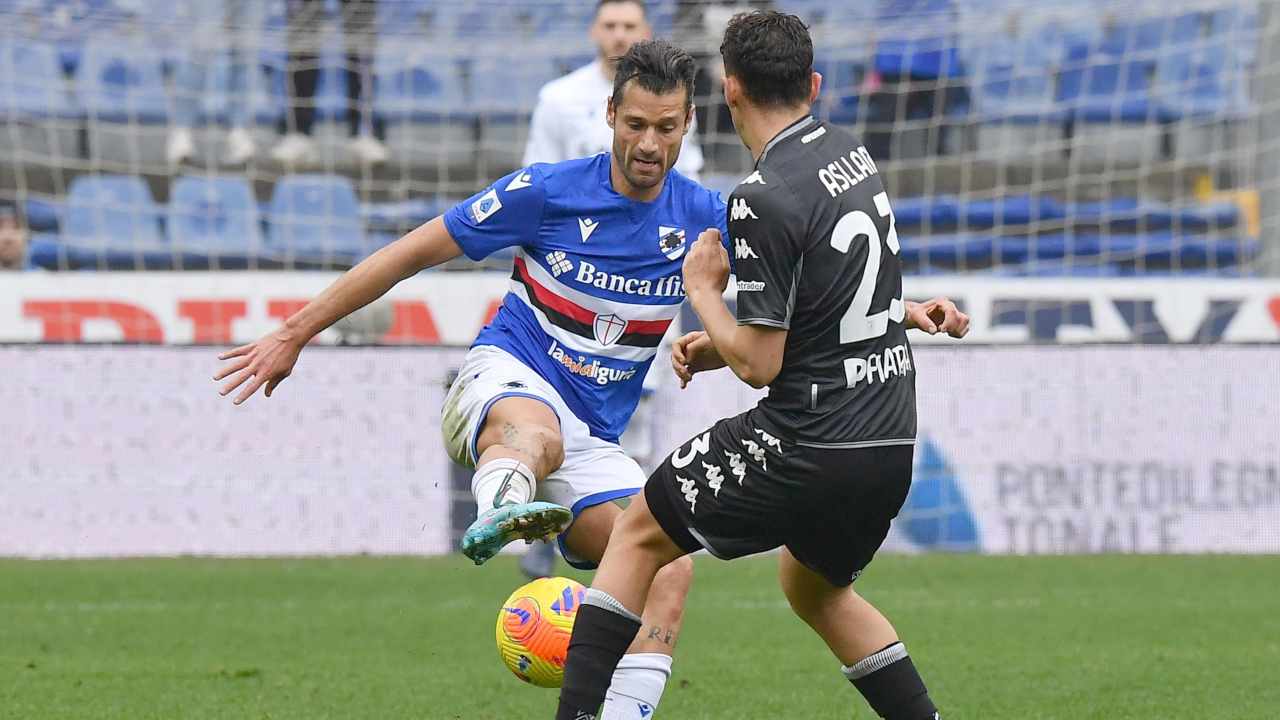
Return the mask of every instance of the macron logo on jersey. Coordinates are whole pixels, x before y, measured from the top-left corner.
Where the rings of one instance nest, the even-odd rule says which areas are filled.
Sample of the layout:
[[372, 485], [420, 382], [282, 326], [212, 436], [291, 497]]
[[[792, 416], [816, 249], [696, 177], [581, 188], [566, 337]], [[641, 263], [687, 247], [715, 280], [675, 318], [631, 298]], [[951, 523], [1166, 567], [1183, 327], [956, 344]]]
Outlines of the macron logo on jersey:
[[504, 191], [511, 192], [527, 188], [531, 186], [531, 174], [526, 171], [515, 176], [506, 187]]
[[744, 198], [734, 198], [730, 211], [730, 219], [736, 221], [748, 219], [759, 219], [750, 207]]
[[589, 238], [600, 225], [599, 221], [588, 218], [578, 218], [578, 222], [582, 241], [584, 244]]

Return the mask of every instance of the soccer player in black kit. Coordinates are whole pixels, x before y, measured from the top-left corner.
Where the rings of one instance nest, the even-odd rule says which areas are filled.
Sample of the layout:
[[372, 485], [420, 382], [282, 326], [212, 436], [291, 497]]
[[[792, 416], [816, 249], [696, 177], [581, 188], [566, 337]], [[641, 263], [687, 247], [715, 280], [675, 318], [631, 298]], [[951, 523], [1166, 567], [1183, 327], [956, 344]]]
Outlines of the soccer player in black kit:
[[905, 331], [911, 327], [963, 337], [969, 319], [944, 298], [918, 304], [903, 301], [899, 245], [892, 211], [874, 160], [853, 135], [808, 114], [822, 79], [812, 71], [813, 47], [805, 25], [794, 16], [770, 11], [735, 16], [724, 35], [725, 96], [740, 137], [756, 159], [755, 171], [738, 184], [728, 206], [738, 285], [737, 319], [722, 300], [730, 266], [717, 230], [704, 231], [683, 262], [686, 293], [706, 330], [681, 337], [673, 349], [673, 367], [685, 384], [698, 372], [729, 366], [743, 381], [770, 391], [757, 408], [719, 422], [670, 454], [618, 522], [592, 586], [577, 614], [556, 720], [595, 720], [615, 665], [640, 628], [639, 615], [654, 574], [669, 561], [702, 548], [725, 560], [780, 547], [780, 584], [794, 611], [824, 639], [850, 680], [879, 715], [890, 720], [928, 720], [939, 716], [924, 684], [889, 620], [850, 588], [880, 546], [909, 491], [916, 426], [914, 361]]

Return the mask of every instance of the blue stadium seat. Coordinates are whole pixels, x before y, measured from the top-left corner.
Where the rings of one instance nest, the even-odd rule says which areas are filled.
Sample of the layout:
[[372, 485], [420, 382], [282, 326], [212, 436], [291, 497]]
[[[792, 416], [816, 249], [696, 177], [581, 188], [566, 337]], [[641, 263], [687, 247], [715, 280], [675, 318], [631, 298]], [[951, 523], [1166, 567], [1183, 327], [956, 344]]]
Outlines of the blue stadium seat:
[[244, 177], [218, 177], [184, 176], [176, 180], [172, 186], [168, 210], [167, 233], [171, 243], [177, 251], [210, 257], [231, 256], [246, 258], [258, 254], [262, 248], [261, 225], [252, 189]]
[[172, 261], [170, 248], [160, 232], [160, 213], [145, 182], [139, 177], [116, 175], [84, 175], [74, 179], [69, 187], [62, 236], [66, 245], [97, 256], [99, 263], [114, 268], [134, 269], [140, 266], [165, 266]]
[[369, 249], [360, 215], [359, 203], [350, 180], [339, 175], [285, 175], [276, 184], [271, 201], [267, 253], [289, 264], [349, 265], [364, 257]]
[[979, 267], [990, 262], [993, 255], [995, 239], [988, 235], [962, 233], [950, 235], [911, 236], [906, 234], [900, 234], [902, 262], [910, 266], [927, 266], [940, 270]]
[[1166, 18], [1156, 18], [1133, 23], [1117, 23], [1107, 28], [1097, 43], [1071, 44], [1058, 79], [1056, 98], [1076, 121], [1091, 123], [1146, 122], [1158, 119], [1158, 104], [1154, 95], [1158, 59], [1168, 38], [1169, 24]]
[[115, 0], [32, 0], [28, 5], [28, 9], [36, 13], [40, 22], [38, 31], [41, 41], [55, 43], [59, 49], [59, 57], [65, 71], [69, 73], [76, 72], [82, 58], [82, 48], [87, 38], [98, 32], [113, 30], [127, 15], [117, 5]]
[[1157, 70], [1157, 89], [1162, 117], [1171, 121], [1187, 118], [1229, 119], [1238, 116], [1246, 110], [1244, 77], [1243, 70], [1234, 62], [1232, 49], [1218, 41], [1181, 46], [1161, 57]]
[[1068, 220], [1078, 224], [1105, 228], [1115, 233], [1147, 232], [1173, 230], [1184, 232], [1201, 232], [1233, 228], [1239, 221], [1239, 208], [1235, 203], [1225, 202], [1179, 206], [1153, 201], [1141, 201], [1136, 198], [1113, 198], [1101, 201], [1074, 203], [1066, 208]]
[[897, 229], [910, 232], [920, 228], [926, 228], [932, 232], [953, 230], [958, 224], [960, 216], [960, 203], [956, 198], [949, 196], [929, 196], [897, 198], [892, 200], [891, 204]]
[[121, 123], [161, 123], [166, 121], [168, 114], [168, 99], [159, 54], [155, 49], [130, 37], [104, 35], [94, 37], [85, 45], [83, 58], [76, 77], [78, 96], [81, 105], [92, 120]]
[[465, 114], [467, 95], [462, 79], [461, 69], [452, 54], [435, 52], [418, 42], [380, 42], [375, 56], [374, 71], [375, 84], [374, 93], [375, 111], [388, 122], [435, 122]]
[[987, 123], [1007, 123], [1030, 124], [1061, 121], [1064, 116], [1055, 103], [1054, 90], [1054, 73], [1061, 60], [1061, 48], [1050, 34], [1034, 32], [1025, 36], [1014, 36], [1003, 33], [991, 36], [980, 36], [975, 44], [965, 50], [962, 60], [968, 69], [976, 121]]
[[2, 37], [0, 41], [0, 115], [13, 118], [68, 119], [77, 117], [79, 112], [67, 90], [57, 50], [54, 45], [13, 37]]
[[[877, 39], [874, 64], [877, 71], [886, 75], [924, 79], [955, 77], [963, 74], [955, 34], [956, 7], [951, 0], [878, 0], [874, 25]], [[840, 23], [841, 19], [828, 17], [827, 23]]]
[[439, 2], [432, 0], [380, 0], [377, 4], [377, 28], [380, 37], [391, 37], [420, 38], [437, 34], [441, 30], [440, 25], [445, 16]]
[[973, 200], [962, 204], [960, 222], [962, 226], [971, 229], [986, 229], [998, 226], [1022, 225], [1066, 218], [1066, 212], [1056, 200], [1047, 196], [1014, 195], [997, 197], [989, 200]]
[[1104, 245], [1101, 236], [1093, 234], [1054, 233], [1030, 237], [1007, 236], [998, 238], [995, 245], [995, 261], [1002, 264], [1016, 264], [1032, 261], [1051, 261], [1068, 259], [1083, 264], [1096, 264], [1106, 257], [1100, 257]]
[[840, 124], [854, 124], [857, 120], [860, 94], [869, 59], [866, 46], [852, 46], [826, 49], [823, 54], [815, 58], [814, 69], [823, 76], [821, 92], [814, 110], [816, 116]]

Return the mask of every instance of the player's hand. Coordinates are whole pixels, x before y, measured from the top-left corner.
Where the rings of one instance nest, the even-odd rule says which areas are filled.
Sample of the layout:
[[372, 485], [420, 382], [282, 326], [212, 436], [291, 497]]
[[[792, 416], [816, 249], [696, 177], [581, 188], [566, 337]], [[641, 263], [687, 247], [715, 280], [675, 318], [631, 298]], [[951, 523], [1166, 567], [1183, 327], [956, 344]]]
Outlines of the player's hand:
[[270, 397], [275, 387], [290, 375], [304, 344], [297, 341], [291, 332], [282, 327], [250, 344], [241, 346], [218, 355], [220, 360], [229, 361], [214, 377], [214, 382], [229, 378], [220, 389], [220, 395], [226, 396], [248, 381], [246, 385], [232, 401], [237, 405], [241, 404], [265, 384], [265, 396]]
[[714, 368], [715, 360], [714, 346], [710, 338], [705, 331], [695, 331], [678, 338], [672, 345], [672, 364], [674, 372], [679, 379], [681, 389], [687, 387], [696, 373]]
[[962, 338], [967, 334], [969, 327], [969, 316], [958, 309], [954, 302], [944, 297], [938, 297], [923, 303], [907, 303], [907, 328], [917, 328], [931, 335], [942, 332], [954, 338]]
[[697, 240], [686, 254], [683, 266], [684, 283], [686, 294], [704, 291], [713, 291], [718, 294], [722, 294], [727, 284], [730, 269], [728, 255], [722, 243], [719, 229], [710, 228], [700, 233]]

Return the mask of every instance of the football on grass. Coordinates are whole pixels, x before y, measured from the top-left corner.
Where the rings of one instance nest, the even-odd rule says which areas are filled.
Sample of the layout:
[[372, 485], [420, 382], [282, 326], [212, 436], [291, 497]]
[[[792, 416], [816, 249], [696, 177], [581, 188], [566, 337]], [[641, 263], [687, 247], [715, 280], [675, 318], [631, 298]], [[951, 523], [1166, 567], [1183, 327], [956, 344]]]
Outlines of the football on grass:
[[576, 613], [585, 593], [585, 587], [574, 580], [562, 577], [540, 578], [515, 590], [502, 606], [497, 619], [496, 637], [499, 653], [506, 667], [521, 680], [540, 687], [557, 688], [561, 686], [569, 642]]

